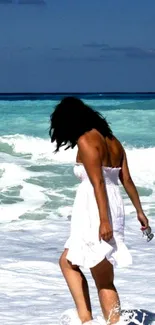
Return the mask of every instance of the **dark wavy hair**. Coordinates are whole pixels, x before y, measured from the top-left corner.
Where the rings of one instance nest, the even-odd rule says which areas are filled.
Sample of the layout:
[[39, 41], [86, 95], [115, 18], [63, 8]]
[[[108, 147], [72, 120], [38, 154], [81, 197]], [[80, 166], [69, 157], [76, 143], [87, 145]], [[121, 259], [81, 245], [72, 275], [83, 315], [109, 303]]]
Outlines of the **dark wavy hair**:
[[75, 147], [80, 136], [89, 131], [93, 129], [97, 130], [105, 137], [113, 138], [112, 130], [106, 120], [99, 112], [95, 111], [81, 100], [77, 98], [73, 97], [65, 97], [55, 108], [53, 112], [50, 117], [50, 127], [49, 134], [52, 142], [56, 141], [56, 148], [55, 152], [58, 152], [61, 146], [67, 145], [66, 149]]

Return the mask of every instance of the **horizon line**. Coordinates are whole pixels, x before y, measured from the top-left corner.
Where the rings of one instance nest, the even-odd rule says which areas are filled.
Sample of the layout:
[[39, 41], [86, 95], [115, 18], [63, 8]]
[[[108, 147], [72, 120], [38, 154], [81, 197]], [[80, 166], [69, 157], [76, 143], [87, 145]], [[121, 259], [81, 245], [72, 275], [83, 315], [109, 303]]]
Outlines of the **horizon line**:
[[124, 92], [126, 91], [120, 92], [103, 92], [99, 91], [101, 92], [0, 92], [0, 96], [13, 95], [53, 95], [70, 94], [101, 94], [101, 95], [108, 94], [155, 94], [155, 90], [154, 92], [152, 91], [148, 92], [150, 91], [144, 92]]

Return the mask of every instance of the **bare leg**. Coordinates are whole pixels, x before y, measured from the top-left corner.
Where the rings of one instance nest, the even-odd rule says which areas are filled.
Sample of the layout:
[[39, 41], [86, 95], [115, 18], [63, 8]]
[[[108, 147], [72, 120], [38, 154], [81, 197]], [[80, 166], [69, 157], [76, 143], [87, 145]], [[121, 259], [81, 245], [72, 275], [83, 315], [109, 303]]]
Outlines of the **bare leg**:
[[67, 248], [63, 253], [60, 258], [60, 262], [59, 263], [63, 274], [68, 285], [68, 286], [76, 305], [79, 317], [82, 323], [93, 319], [92, 316], [91, 306], [88, 287], [87, 281], [85, 277], [77, 265], [72, 265], [66, 258], [67, 252]]
[[111, 263], [105, 259], [103, 261], [93, 268], [91, 270], [92, 275], [94, 279], [98, 292], [99, 297], [102, 310], [105, 318], [109, 325], [110, 324], [114, 324], [119, 321], [120, 316], [121, 312], [119, 297], [115, 287], [113, 283], [114, 277], [113, 267]]

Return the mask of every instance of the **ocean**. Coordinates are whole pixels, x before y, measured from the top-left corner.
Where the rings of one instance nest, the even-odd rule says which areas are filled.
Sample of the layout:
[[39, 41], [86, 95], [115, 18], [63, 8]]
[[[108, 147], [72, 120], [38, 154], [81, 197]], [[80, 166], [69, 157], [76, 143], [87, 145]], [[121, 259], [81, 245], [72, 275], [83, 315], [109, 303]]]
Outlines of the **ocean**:
[[[54, 153], [55, 144], [51, 144], [48, 134], [50, 116], [56, 104], [62, 96], [58, 95], [31, 95], [9, 96], [5, 95], [0, 97], [0, 223], [0, 250], [1, 254], [0, 273], [0, 320], [3, 325], [52, 325], [59, 324], [60, 315], [66, 310], [75, 307], [64, 279], [59, 269], [58, 260], [65, 242], [69, 235], [70, 219], [74, 197], [79, 182], [73, 174], [73, 168], [75, 161], [77, 148], [67, 150], [61, 149], [58, 155]], [[139, 192], [143, 208], [150, 221], [150, 225], [155, 233], [155, 95], [149, 94], [138, 95], [134, 94], [78, 94], [85, 102], [102, 113], [106, 117], [112, 128], [116, 137], [123, 143], [126, 150], [131, 174]], [[133, 265], [127, 268], [115, 270], [115, 284], [120, 295], [122, 309], [134, 310], [143, 309], [155, 314], [155, 239], [148, 243], [142, 235], [135, 211], [127, 195], [121, 187], [124, 200], [126, 216], [125, 241], [133, 256]], [[97, 294], [93, 281], [88, 270], [84, 270], [85, 274], [89, 281], [94, 316], [101, 315]], [[137, 324], [145, 323], [145, 319], [137, 321]]]

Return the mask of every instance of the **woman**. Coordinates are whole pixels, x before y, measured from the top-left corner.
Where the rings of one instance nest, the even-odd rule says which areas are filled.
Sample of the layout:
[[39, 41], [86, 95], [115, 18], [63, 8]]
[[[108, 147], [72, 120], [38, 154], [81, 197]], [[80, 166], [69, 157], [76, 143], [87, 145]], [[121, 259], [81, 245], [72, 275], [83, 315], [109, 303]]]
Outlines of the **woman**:
[[137, 191], [129, 172], [126, 155], [122, 145], [114, 135], [107, 122], [99, 113], [93, 110], [79, 99], [72, 97], [66, 97], [57, 105], [51, 117], [50, 137], [52, 142], [56, 141], [56, 153], [62, 145], [67, 145], [67, 148], [74, 148], [77, 144], [78, 150], [74, 172], [81, 180], [74, 203], [72, 214], [70, 236], [65, 245], [65, 249], [60, 258], [60, 266], [69, 288], [75, 303], [81, 323], [87, 322], [93, 319], [88, 286], [86, 279], [79, 267], [89, 268], [94, 279], [98, 292], [100, 302], [104, 317], [111, 325], [119, 321], [121, 311], [119, 298], [114, 283], [114, 274], [113, 269], [115, 265], [124, 267], [132, 263], [132, 258], [127, 248], [124, 243], [124, 208], [118, 185], [118, 179], [122, 183], [137, 212], [137, 217], [141, 224], [146, 227], [148, 226], [148, 220], [143, 212]]

